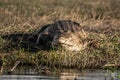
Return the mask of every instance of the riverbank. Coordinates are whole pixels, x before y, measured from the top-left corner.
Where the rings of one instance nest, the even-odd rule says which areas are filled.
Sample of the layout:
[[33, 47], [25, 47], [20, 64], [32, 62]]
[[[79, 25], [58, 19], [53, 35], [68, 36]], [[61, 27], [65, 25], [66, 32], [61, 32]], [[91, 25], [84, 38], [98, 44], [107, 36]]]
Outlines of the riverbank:
[[[28, 1], [22, 0], [18, 1], [10, 0], [3, 0], [5, 1], [0, 1], [0, 19], [1, 17], [0, 24], [0, 53], [1, 53], [0, 57], [1, 61], [0, 61], [2, 68], [6, 67], [10, 65], [14, 66], [16, 62], [16, 61], [20, 61], [20, 65], [26, 63], [30, 65], [32, 64], [34, 66], [40, 71], [41, 67], [45, 66], [53, 68], [63, 68], [61, 67], [70, 68], [76, 68], [80, 69], [89, 68], [102, 68], [104, 65], [109, 64], [114, 64], [118, 67], [120, 64], [120, 60], [119, 62], [120, 56], [120, 19], [119, 0], [114, 0], [116, 1], [110, 0], [103, 1], [99, 0], [84, 0], [86, 1], [70, 0], [61, 1], [55, 0], [32, 0]], [[79, 22], [88, 35], [88, 36], [85, 41], [93, 40], [93, 42], [84, 50], [80, 52], [72, 52], [66, 51], [62, 49], [56, 50], [53, 49], [49, 50], [41, 50], [34, 44], [29, 43], [26, 39], [30, 34], [40, 26], [42, 26], [55, 21], [62, 20], [69, 20], [69, 19], [73, 21]]]

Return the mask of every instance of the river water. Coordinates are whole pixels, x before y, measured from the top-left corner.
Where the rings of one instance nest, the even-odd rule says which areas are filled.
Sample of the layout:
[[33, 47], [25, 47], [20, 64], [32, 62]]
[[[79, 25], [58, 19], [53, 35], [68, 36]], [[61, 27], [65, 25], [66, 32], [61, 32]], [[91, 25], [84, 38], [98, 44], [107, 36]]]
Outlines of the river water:
[[0, 80], [120, 80], [120, 71], [116, 71], [112, 72], [108, 70], [97, 70], [99, 69], [95, 70], [89, 70], [91, 69], [87, 70], [81, 70], [83, 71], [72, 69], [72, 70], [70, 69], [66, 70], [62, 70], [52, 71], [48, 74], [38, 74], [35, 70], [31, 68], [32, 69], [24, 69], [26, 70], [22, 69], [18, 69], [14, 71], [14, 73], [7, 75], [9, 74], [4, 74], [0, 76]]

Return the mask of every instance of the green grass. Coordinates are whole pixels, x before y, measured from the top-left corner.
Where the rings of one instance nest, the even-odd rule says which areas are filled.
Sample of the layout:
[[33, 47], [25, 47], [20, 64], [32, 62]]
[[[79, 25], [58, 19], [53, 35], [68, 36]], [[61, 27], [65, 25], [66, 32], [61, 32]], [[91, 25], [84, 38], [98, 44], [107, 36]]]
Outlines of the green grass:
[[[39, 70], [41, 66], [45, 66], [55, 68], [59, 68], [63, 67], [68, 68], [76, 68], [80, 69], [87, 68], [101, 68], [103, 65], [108, 64], [115, 64], [119, 65], [120, 63], [119, 58], [120, 60], [120, 7], [120, 0], [79, 0], [28, 0], [0, 0], [0, 50], [1, 54], [7, 54], [5, 53], [11, 54], [2, 58], [4, 62], [4, 66], [13, 65], [14, 62], [18, 60], [22, 61], [22, 63], [29, 63], [35, 65]], [[61, 50], [41, 51], [31, 53], [28, 51], [29, 47], [33, 45], [32, 44], [28, 45], [26, 44], [30, 43], [25, 40], [21, 40], [22, 36], [24, 35], [28, 35], [38, 28], [39, 27], [55, 21], [62, 20], [68, 20], [66, 19], [70, 19], [72, 20], [80, 23], [88, 34], [89, 34], [88, 38], [95, 39], [99, 45], [99, 47], [93, 46], [95, 45], [93, 42], [92, 46], [88, 46], [87, 49], [84, 50], [80, 52], [70, 52], [63, 50], [59, 49]], [[9, 39], [5, 38], [2, 38], [2, 36], [8, 35], [8, 37], [12, 35], [10, 34], [23, 34], [20, 36], [16, 36], [18, 37], [17, 41], [11, 39], [16, 37], [14, 36]], [[25, 43], [24, 45], [22, 44]]]

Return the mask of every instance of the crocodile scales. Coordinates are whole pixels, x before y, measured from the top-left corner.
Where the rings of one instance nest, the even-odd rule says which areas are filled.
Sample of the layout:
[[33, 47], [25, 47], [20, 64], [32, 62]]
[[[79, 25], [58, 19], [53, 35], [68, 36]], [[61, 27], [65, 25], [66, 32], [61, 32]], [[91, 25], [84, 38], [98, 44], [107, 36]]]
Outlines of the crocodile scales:
[[[81, 40], [79, 39], [84, 38], [86, 37], [86, 33], [84, 31], [81, 27], [79, 23], [71, 21], [72, 20], [60, 20], [62, 21], [57, 21], [51, 24], [49, 24], [39, 28], [39, 29], [32, 33], [30, 37], [28, 38], [30, 39], [35, 43], [38, 45], [42, 45], [41, 44], [51, 47], [49, 46], [54, 46], [58, 45], [58, 44], [66, 49], [67, 49], [68, 46], [68, 50], [74, 50], [72, 47], [74, 46], [75, 48], [75, 46], [79, 48], [76, 50], [81, 50], [83, 44], [81, 44]], [[70, 45], [68, 44], [69, 42], [70, 44]], [[77, 44], [77, 45], [75, 44], [76, 42]], [[65, 45], [66, 43], [67, 47]], [[78, 46], [79, 45], [81, 46]]]

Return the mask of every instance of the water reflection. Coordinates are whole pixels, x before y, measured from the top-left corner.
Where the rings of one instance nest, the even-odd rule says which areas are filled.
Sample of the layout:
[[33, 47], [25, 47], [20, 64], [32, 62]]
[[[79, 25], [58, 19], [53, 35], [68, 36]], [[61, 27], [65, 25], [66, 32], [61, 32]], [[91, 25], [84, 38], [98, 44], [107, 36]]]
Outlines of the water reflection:
[[44, 76], [30, 75], [2, 75], [0, 79], [1, 80], [60, 80], [56, 78], [51, 76], [51, 77]]
[[30, 67], [32, 68], [23, 68], [19, 69], [19, 68], [14, 71], [15, 72], [10, 75], [7, 74], [1, 75], [0, 80], [119, 80], [118, 78], [120, 75], [119, 76], [120, 71], [116, 71], [112, 73], [109, 73], [105, 70], [85, 70], [81, 71], [77, 70], [65, 70], [51, 71], [51, 73], [47, 74], [39, 74], [33, 69], [35, 68]]

